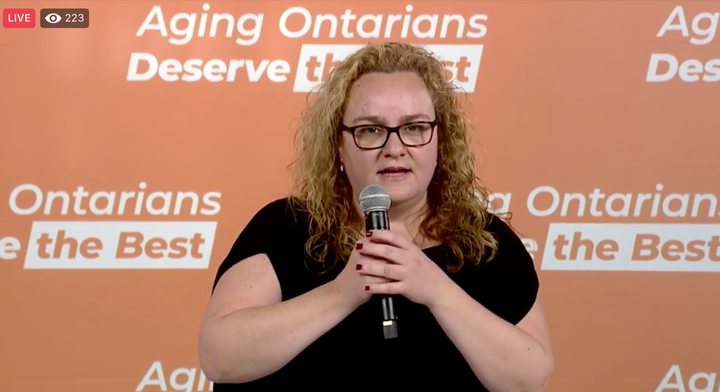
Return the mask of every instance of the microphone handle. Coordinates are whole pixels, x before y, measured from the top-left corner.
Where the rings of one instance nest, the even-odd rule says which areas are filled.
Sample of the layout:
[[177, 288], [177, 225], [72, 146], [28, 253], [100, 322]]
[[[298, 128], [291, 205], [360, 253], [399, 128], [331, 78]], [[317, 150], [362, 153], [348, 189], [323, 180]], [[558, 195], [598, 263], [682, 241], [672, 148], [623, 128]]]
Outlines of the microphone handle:
[[[382, 294], [381, 299], [383, 322], [383, 334], [385, 339], [393, 339], [398, 337], [397, 322], [392, 296]], [[366, 214], [365, 221], [366, 231], [377, 230], [389, 230], [389, 218], [386, 210], [380, 210], [378, 211], [371, 211]]]
[[389, 230], [389, 218], [386, 210], [378, 210], [368, 212], [365, 217], [365, 225], [367, 231], [376, 230]]

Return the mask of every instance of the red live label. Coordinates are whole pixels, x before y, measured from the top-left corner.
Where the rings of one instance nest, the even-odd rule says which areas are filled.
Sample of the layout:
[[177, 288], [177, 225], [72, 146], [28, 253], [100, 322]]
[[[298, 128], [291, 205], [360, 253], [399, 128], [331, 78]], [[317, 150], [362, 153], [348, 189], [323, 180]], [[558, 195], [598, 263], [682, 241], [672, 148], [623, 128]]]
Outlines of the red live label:
[[36, 14], [34, 9], [3, 9], [3, 28], [35, 28], [35, 16]]

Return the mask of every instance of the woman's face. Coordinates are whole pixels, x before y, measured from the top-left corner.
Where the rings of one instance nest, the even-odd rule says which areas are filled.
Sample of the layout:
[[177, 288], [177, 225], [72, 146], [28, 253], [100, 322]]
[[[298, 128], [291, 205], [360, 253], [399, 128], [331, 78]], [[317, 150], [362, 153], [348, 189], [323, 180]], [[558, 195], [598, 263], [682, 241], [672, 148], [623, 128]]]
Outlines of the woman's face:
[[[434, 106], [429, 92], [420, 76], [412, 72], [387, 73], [373, 73], [363, 75], [352, 85], [341, 124], [348, 128], [371, 125], [386, 127], [398, 127], [406, 125], [401, 131], [401, 135], [406, 143], [415, 144], [428, 143], [418, 147], [409, 147], [402, 143], [397, 133], [386, 132], [381, 128], [363, 127], [353, 133], [344, 131], [340, 152], [340, 157], [346, 174], [352, 186], [355, 197], [368, 185], [376, 184], [382, 186], [390, 195], [393, 206], [421, 203], [425, 201], [428, 187], [434, 173], [437, 161], [438, 145], [437, 129], [426, 123], [436, 120]], [[389, 138], [383, 147], [367, 150], [358, 147], [355, 140], [363, 147], [381, 145], [388, 133]]]

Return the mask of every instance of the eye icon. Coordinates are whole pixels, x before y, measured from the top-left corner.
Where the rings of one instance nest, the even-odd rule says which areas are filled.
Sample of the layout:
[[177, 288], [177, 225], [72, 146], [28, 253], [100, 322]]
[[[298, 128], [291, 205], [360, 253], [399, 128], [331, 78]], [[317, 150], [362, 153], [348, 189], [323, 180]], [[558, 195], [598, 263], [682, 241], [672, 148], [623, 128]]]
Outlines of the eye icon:
[[46, 21], [53, 24], [57, 23], [61, 21], [61, 16], [56, 13], [49, 13], [45, 18]]

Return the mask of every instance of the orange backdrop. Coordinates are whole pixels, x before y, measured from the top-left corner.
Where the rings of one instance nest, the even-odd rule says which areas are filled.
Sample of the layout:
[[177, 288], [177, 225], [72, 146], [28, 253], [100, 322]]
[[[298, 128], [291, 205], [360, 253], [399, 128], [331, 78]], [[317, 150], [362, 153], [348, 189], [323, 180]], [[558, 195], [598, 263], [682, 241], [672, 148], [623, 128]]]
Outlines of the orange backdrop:
[[[496, 208], [509, 209], [536, 262], [558, 362], [548, 392], [718, 391], [720, 365], [718, 299], [720, 295], [719, 220], [720, 116], [720, 1], [394, 1], [91, 1], [81, 2], [0, 0], [2, 8], [34, 8], [37, 17], [35, 28], [0, 29], [0, 302], [0, 390], [77, 392], [172, 391], [210, 391], [211, 387], [198, 368], [195, 340], [216, 267], [241, 229], [262, 205], [286, 192], [294, 131], [309, 90], [328, 73], [330, 66], [363, 42], [390, 39], [428, 45], [448, 63], [448, 75], [466, 88], [481, 176], [496, 195]], [[90, 14], [88, 29], [52, 29], [40, 27], [41, 7], [88, 7]]]

